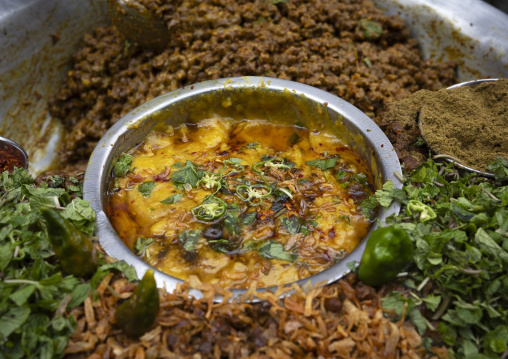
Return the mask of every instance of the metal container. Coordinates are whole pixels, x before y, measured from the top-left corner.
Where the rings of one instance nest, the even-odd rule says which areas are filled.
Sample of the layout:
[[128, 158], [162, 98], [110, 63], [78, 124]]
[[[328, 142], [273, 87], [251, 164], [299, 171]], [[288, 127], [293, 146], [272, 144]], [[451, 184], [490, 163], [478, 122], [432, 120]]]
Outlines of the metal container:
[[[63, 139], [62, 123], [49, 115], [47, 102], [50, 96], [58, 91], [68, 69], [70, 58], [85, 33], [92, 31], [95, 27], [108, 25], [107, 2], [103, 0], [73, 1], [63, 0], [0, 0], [0, 135], [14, 140], [26, 149], [30, 158], [31, 173], [38, 174], [50, 168], [57, 160], [57, 146]], [[508, 15], [480, 0], [372, 0], [380, 9], [388, 14], [396, 14], [402, 17], [411, 29], [412, 36], [418, 39], [423, 56], [438, 61], [452, 59], [458, 62], [458, 80], [462, 82], [479, 78], [508, 77]]]
[[[370, 167], [374, 175], [376, 189], [380, 189], [385, 181], [392, 180], [396, 188], [401, 188], [402, 184], [394, 173], [401, 173], [400, 165], [394, 149], [382, 130], [365, 114], [349, 103], [324, 91], [302, 84], [286, 80], [255, 77], [243, 77], [209, 81], [165, 94], [136, 108], [113, 125], [98, 143], [90, 159], [85, 176], [84, 185], [84, 199], [88, 200], [97, 214], [97, 226], [99, 242], [108, 255], [125, 261], [134, 266], [140, 278], [150, 267], [127, 248], [115, 232], [105, 213], [107, 204], [106, 196], [109, 188], [113, 165], [122, 153], [140, 143], [158, 121], [164, 121], [168, 124], [177, 126], [191, 118], [195, 121], [197, 116], [206, 108], [224, 110], [221, 105], [226, 99], [234, 104], [238, 103], [242, 104], [242, 113], [262, 113], [263, 119], [285, 119], [290, 124], [295, 124], [300, 122], [304, 125], [313, 123], [331, 130], [353, 148], [358, 151]], [[376, 222], [371, 228], [367, 236], [356, 249], [340, 262], [321, 272], [297, 282], [301, 285], [310, 281], [314, 283], [322, 282], [331, 283], [350, 271], [345, 264], [352, 261], [360, 261], [369, 235], [378, 226]], [[165, 286], [167, 290], [172, 291], [183, 281], [156, 270], [155, 278], [159, 287]], [[399, 212], [400, 205], [395, 203], [389, 207], [380, 209], [377, 219], [382, 222], [389, 216]], [[233, 290], [234, 297], [240, 295], [246, 290]], [[235, 106], [229, 106], [231, 113], [235, 112]], [[251, 101], [244, 100], [248, 96]]]

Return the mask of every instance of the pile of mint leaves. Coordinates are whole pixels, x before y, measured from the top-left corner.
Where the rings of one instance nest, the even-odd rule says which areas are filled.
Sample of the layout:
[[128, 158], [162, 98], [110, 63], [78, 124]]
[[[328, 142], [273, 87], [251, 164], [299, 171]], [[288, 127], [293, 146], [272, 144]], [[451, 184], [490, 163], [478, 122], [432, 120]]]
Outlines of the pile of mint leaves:
[[107, 263], [101, 257], [97, 273], [87, 280], [64, 274], [49, 241], [39, 210], [43, 205], [57, 208], [61, 214], [87, 235], [93, 234], [95, 223], [95, 214], [87, 201], [82, 200], [82, 184], [72, 176], [68, 179], [71, 185], [61, 188], [66, 179], [58, 176], [51, 178], [41, 187], [35, 186], [33, 177], [25, 169], [16, 169], [10, 174], [6, 171], [0, 174], [0, 359], [31, 358], [57, 358], [61, 357], [69, 339], [76, 327], [74, 317], [65, 315], [74, 307], [81, 305], [110, 271], [122, 271], [129, 280], [136, 280], [136, 274], [133, 268], [122, 262]]
[[[388, 225], [397, 225], [406, 230], [415, 245], [414, 264], [399, 276], [399, 281], [410, 289], [409, 293], [392, 292], [381, 300], [383, 307], [394, 311], [398, 320], [406, 305], [406, 317], [413, 321], [419, 331], [424, 337], [424, 345], [429, 348], [433, 345], [447, 344], [450, 357], [474, 359], [497, 358], [508, 355], [508, 187], [506, 183], [508, 176], [508, 161], [499, 158], [488, 166], [489, 170], [496, 175], [495, 180], [489, 180], [473, 173], [456, 171], [451, 164], [436, 163], [429, 159], [406, 176], [402, 189], [395, 189], [391, 180], [361, 205], [365, 214], [371, 214], [376, 205], [388, 207], [394, 201], [401, 203], [401, 213], [386, 220]], [[408, 203], [418, 205], [423, 211], [417, 212], [408, 210]], [[433, 341], [437, 334], [441, 341]]]

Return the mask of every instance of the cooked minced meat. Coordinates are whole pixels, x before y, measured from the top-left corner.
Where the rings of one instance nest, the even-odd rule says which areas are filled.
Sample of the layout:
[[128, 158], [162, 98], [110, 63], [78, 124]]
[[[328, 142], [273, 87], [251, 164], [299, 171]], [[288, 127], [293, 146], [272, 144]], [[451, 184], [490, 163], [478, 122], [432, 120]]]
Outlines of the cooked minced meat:
[[82, 44], [73, 56], [72, 70], [59, 93], [51, 100], [50, 109], [52, 115], [62, 120], [69, 131], [62, 156], [65, 161], [87, 158], [100, 138], [111, 125], [130, 110], [159, 95], [187, 85], [207, 80], [235, 76], [257, 75], [291, 80], [314, 86], [337, 95], [355, 105], [372, 117], [389, 101], [400, 99], [420, 89], [438, 89], [455, 83], [454, 64], [437, 64], [421, 58], [417, 41], [409, 37], [409, 29], [399, 17], [383, 15], [370, 1], [356, 0], [256, 0], [142, 0], [146, 7], [166, 23], [173, 37], [161, 54], [146, 50], [124, 39], [114, 27], [99, 28], [84, 37]]

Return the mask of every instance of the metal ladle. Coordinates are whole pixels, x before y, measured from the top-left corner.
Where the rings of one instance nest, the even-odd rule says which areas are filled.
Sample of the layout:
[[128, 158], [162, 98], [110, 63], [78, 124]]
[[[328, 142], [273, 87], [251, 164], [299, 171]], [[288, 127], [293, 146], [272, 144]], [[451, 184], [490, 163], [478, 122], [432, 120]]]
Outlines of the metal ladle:
[[110, 18], [113, 23], [122, 35], [129, 40], [138, 44], [145, 48], [159, 52], [165, 49], [170, 41], [170, 33], [165, 23], [156, 17], [142, 5], [135, 0], [108, 0], [108, 10]]
[[[22, 167], [26, 169], [28, 168], [28, 156], [24, 149], [20, 145], [13, 141], [4, 137], [0, 136], [0, 169], [5, 166], [2, 162], [8, 157], [10, 157], [21, 166], [17, 167]], [[2, 169], [0, 173], [4, 170]]]
[[[421, 109], [419, 114], [418, 123], [419, 130], [422, 137], [429, 148], [432, 152], [437, 154], [432, 158], [437, 159], [443, 159], [451, 163], [454, 163], [455, 166], [464, 170], [476, 173], [482, 176], [490, 178], [494, 178], [494, 174], [489, 172], [484, 172], [470, 167], [460, 163], [460, 160], [449, 155], [440, 153], [432, 146], [429, 143], [425, 138], [426, 129], [424, 123], [422, 122], [422, 118], [425, 118], [425, 112], [426, 106], [424, 105]], [[475, 86], [487, 82], [493, 82], [499, 79], [482, 79], [480, 80], [476, 80], [463, 82], [449, 87], [448, 86], [447, 90], [453, 89], [464, 86]]]

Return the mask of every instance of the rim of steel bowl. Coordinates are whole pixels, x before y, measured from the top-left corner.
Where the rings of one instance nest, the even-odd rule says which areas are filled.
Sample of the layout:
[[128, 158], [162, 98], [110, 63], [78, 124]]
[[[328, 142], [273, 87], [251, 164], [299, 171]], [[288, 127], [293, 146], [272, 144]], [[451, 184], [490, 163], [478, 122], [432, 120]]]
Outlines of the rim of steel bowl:
[[[238, 77], [203, 82], [164, 94], [136, 108], [124, 116], [110, 128], [98, 143], [91, 157], [85, 174], [84, 187], [84, 199], [90, 201], [91, 206], [97, 214], [97, 233], [101, 246], [109, 256], [122, 260], [133, 266], [140, 278], [151, 267], [130, 250], [117, 235], [105, 213], [107, 202], [106, 197], [113, 164], [122, 152], [126, 151], [140, 142], [151, 128], [150, 123], [173, 106], [184, 101], [194, 100], [206, 94], [211, 94], [226, 90], [231, 91], [242, 89], [261, 89], [265, 91], [272, 91], [276, 94], [287, 94], [300, 96], [314, 104], [324, 106], [327, 116], [335, 122], [338, 117], [350, 133], [360, 137], [372, 157], [366, 163], [376, 166], [379, 179], [376, 189], [388, 180], [392, 180], [396, 188], [401, 188], [402, 184], [395, 172], [401, 173], [401, 167], [395, 151], [390, 142], [381, 129], [366, 115], [354, 106], [339, 97], [313, 87], [295, 82], [280, 79], [256, 77]], [[401, 206], [394, 202], [390, 207], [380, 209], [377, 216], [367, 235], [355, 249], [342, 260], [321, 272], [296, 282], [299, 286], [310, 282], [314, 284], [319, 282], [332, 283], [350, 272], [346, 263], [353, 261], [360, 262], [368, 237], [388, 216], [399, 212]], [[182, 280], [154, 269], [155, 277], [158, 287], [164, 287], [171, 293]], [[234, 299], [245, 293], [246, 289], [230, 289]], [[202, 297], [202, 292], [192, 289], [191, 294], [198, 298]], [[274, 291], [277, 287], [257, 289], [261, 291], [268, 289]], [[222, 298], [218, 296], [214, 299], [218, 301]], [[252, 301], [259, 300], [253, 297]]]

